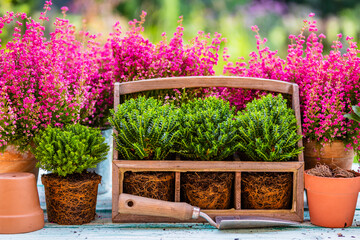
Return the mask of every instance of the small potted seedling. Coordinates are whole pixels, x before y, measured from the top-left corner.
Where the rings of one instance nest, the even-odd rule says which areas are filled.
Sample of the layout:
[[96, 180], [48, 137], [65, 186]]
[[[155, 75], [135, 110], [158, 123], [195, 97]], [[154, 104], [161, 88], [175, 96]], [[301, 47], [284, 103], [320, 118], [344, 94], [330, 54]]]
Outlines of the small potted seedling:
[[[108, 119], [116, 131], [114, 135], [117, 150], [119, 155], [119, 159], [126, 160], [175, 160], [175, 157], [170, 153], [174, 152], [174, 145], [179, 135], [178, 112], [172, 104], [165, 104], [161, 101], [153, 98], [146, 98], [142, 96], [135, 99], [131, 99], [118, 106], [117, 112], [112, 111], [112, 117]], [[140, 196], [169, 201], [174, 201], [174, 188], [175, 176], [174, 172], [135, 172], [129, 171], [124, 173], [124, 192]]]
[[[238, 148], [239, 144], [238, 122], [235, 119], [235, 109], [230, 107], [229, 103], [215, 97], [209, 97], [204, 99], [198, 98], [188, 102], [180, 107], [180, 134], [181, 138], [178, 143], [178, 153], [182, 156], [182, 160], [203, 161], [219, 161], [232, 160], [234, 154]], [[226, 209], [230, 208], [234, 173], [224, 172], [187, 172], [181, 175], [181, 191], [183, 200], [195, 206], [205, 209]]]
[[86, 171], [89, 168], [94, 168], [97, 164], [105, 159], [109, 148], [101, 134], [100, 130], [76, 124], [77, 125], [67, 125], [63, 129], [59, 128], [48, 127], [35, 137], [35, 143], [34, 154], [38, 160], [37, 166], [51, 172], [42, 176], [41, 179], [45, 189], [47, 213], [49, 222], [53, 222], [65, 225], [77, 225], [90, 222], [95, 219], [95, 214], [98, 185], [101, 180], [101, 176], [95, 173]]
[[[292, 109], [288, 107], [281, 94], [275, 97], [270, 94], [259, 99], [254, 100], [247, 104], [245, 110], [241, 112], [237, 118], [240, 124], [239, 129], [240, 134], [239, 147], [240, 161], [262, 161], [271, 162], [296, 161], [296, 157], [301, 153], [302, 148], [298, 146], [298, 141], [303, 137], [297, 134], [296, 118]], [[287, 209], [291, 208], [292, 198], [293, 176], [291, 172], [244, 172], [241, 177], [242, 205], [242, 209]]]

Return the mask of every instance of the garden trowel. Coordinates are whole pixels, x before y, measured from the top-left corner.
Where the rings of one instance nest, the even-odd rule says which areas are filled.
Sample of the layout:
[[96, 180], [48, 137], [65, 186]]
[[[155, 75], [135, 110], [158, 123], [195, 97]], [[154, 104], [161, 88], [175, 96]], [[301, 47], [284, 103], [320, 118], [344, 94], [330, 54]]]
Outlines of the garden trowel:
[[119, 198], [119, 214], [128, 214], [152, 216], [175, 218], [181, 220], [186, 220], [197, 219], [201, 216], [213, 226], [220, 230], [225, 229], [259, 228], [268, 227], [276, 227], [289, 226], [299, 224], [296, 222], [271, 218], [254, 216], [237, 216], [233, 217], [229, 216], [223, 217], [215, 217], [216, 222], [206, 214], [200, 211], [200, 208], [189, 205], [191, 204], [180, 202], [171, 202], [153, 199], [122, 193]]

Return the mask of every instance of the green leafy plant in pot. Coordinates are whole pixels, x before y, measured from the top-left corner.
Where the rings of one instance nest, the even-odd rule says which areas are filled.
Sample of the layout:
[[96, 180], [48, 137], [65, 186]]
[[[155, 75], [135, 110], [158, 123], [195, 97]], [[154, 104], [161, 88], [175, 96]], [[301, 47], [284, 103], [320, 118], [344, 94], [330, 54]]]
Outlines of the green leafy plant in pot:
[[33, 151], [38, 161], [37, 166], [51, 172], [42, 176], [41, 180], [45, 188], [46, 203], [48, 216], [48, 221], [66, 225], [77, 225], [90, 222], [95, 219], [95, 214], [98, 185], [101, 180], [101, 176], [92, 172], [87, 172], [87, 168], [94, 168], [97, 164], [105, 159], [109, 148], [101, 134], [100, 130], [76, 124], [77, 125], [68, 125], [63, 128], [54, 128], [50, 126], [41, 132], [36, 136], [34, 141], [36, 146]]
[[[179, 136], [178, 112], [172, 104], [165, 104], [161, 101], [153, 98], [147, 98], [142, 96], [135, 99], [131, 99], [118, 106], [117, 112], [111, 111], [112, 117], [108, 119], [116, 131], [114, 135], [116, 146], [120, 159], [127, 160], [164, 160], [168, 158], [175, 159], [173, 155], [175, 142]], [[125, 172], [124, 177], [124, 192], [135, 195], [163, 200], [170, 201], [174, 201], [175, 176], [174, 172]]]
[[[258, 161], [277, 162], [294, 160], [303, 149], [298, 146], [298, 142], [302, 137], [297, 132], [296, 118], [292, 109], [287, 107], [286, 100], [284, 100], [281, 94], [275, 97], [270, 94], [259, 99], [257, 99], [247, 104], [245, 110], [238, 115], [237, 119], [240, 124], [239, 130], [240, 134], [239, 147], [240, 160], [251, 161]], [[242, 209], [285, 209], [291, 207], [293, 178], [292, 173], [286, 172], [282, 173], [278, 172], [246, 172], [242, 174], [241, 183], [242, 195]]]
[[[180, 133], [181, 137], [177, 145], [178, 152], [185, 160], [204, 161], [218, 161], [231, 160], [239, 145], [238, 123], [235, 119], [235, 109], [230, 107], [229, 103], [215, 97], [209, 97], [204, 99], [198, 98], [180, 106]], [[181, 190], [182, 200], [199, 207], [203, 209], [229, 209], [231, 202], [231, 196], [234, 174], [225, 172], [188, 172], [181, 175]]]

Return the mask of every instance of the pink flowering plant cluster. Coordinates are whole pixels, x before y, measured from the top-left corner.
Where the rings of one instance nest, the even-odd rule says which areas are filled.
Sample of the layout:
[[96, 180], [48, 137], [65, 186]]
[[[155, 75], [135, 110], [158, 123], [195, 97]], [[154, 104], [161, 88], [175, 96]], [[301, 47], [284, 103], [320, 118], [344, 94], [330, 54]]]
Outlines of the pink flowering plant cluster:
[[[343, 46], [340, 40], [343, 36], [338, 34], [338, 39], [334, 41], [329, 53], [324, 53], [321, 40], [326, 36], [322, 34], [317, 34], [316, 20], [304, 20], [304, 25], [299, 35], [289, 35], [291, 43], [288, 47], [288, 53], [285, 59], [280, 58], [276, 51], [272, 51], [264, 45], [267, 40], [260, 37], [257, 26], [251, 28], [256, 33], [257, 51], [250, 54], [250, 60], [246, 63], [243, 59], [235, 63], [228, 62], [224, 69], [224, 73], [234, 75], [248, 77], [258, 77], [298, 83], [299, 87], [304, 137], [309, 140], [317, 140], [323, 144], [338, 140], [343, 140], [347, 147], [359, 150], [360, 143], [359, 126], [344, 118], [344, 114], [351, 112], [351, 106], [359, 103], [360, 97], [359, 87], [360, 68], [357, 45], [350, 37], [345, 37], [349, 47], [342, 54]], [[230, 98], [239, 105], [243, 105], [253, 97], [257, 97], [259, 93], [252, 92], [245, 94], [241, 92], [231, 92], [227, 90], [225, 97]], [[308, 16], [313, 17], [314, 13]]]
[[115, 61], [115, 68], [114, 73], [117, 81], [122, 82], [164, 77], [187, 76], [203, 76], [216, 74], [213, 68], [217, 63], [219, 58], [218, 52], [220, 48], [220, 44], [226, 40], [219, 33], [215, 33], [213, 38], [208, 34], [201, 32], [187, 44], [184, 43], [183, 34], [182, 17], [178, 22], [179, 24], [172, 38], [168, 40], [165, 32], [162, 35], [163, 40], [156, 44], [151, 42], [143, 36], [144, 31], [143, 24], [145, 21], [146, 12], [142, 12], [141, 21], [135, 20], [129, 22], [130, 29], [123, 35], [120, 25], [117, 23], [114, 27], [114, 31], [111, 42]]
[[[244, 58], [240, 57], [238, 62], [233, 63], [228, 61], [229, 55], [224, 54], [224, 61], [228, 63], [224, 67], [224, 74], [246, 77], [250, 77], [281, 80], [286, 81], [284, 66], [286, 61], [278, 56], [276, 51], [272, 51], [266, 46], [267, 38], [260, 38], [259, 29], [256, 25], [250, 28], [257, 34], [255, 35], [256, 41], [257, 51], [252, 52], [249, 54], [250, 58], [247, 64]], [[226, 99], [239, 110], [244, 109], [247, 103], [264, 94], [263, 92], [255, 90], [235, 89], [223, 88], [219, 88], [217, 93], [221, 98]]]
[[[346, 37], [348, 47], [344, 53], [341, 52], [343, 46], [340, 40], [343, 36], [338, 33], [338, 39], [332, 43], [331, 50], [327, 55], [323, 54], [323, 46], [321, 43], [321, 39], [326, 37], [322, 34], [317, 35], [316, 20], [305, 21], [305, 25], [301, 32], [298, 36], [290, 36], [292, 43], [289, 47], [287, 59], [286, 71], [288, 75], [288, 79], [298, 84], [300, 88], [300, 94], [303, 119], [303, 130], [307, 138], [325, 142], [330, 142], [336, 139], [343, 140], [347, 143], [347, 147], [353, 147], [358, 150], [360, 143], [358, 142], [359, 134], [359, 125], [345, 119], [343, 115], [347, 113], [351, 112], [351, 106], [359, 102], [360, 98], [359, 85], [360, 69], [360, 59], [358, 55], [357, 43], [352, 41], [353, 37]], [[307, 38], [302, 34], [307, 29], [310, 33]]]
[[[44, 6], [44, 10], [39, 19], [35, 20], [23, 13], [17, 13], [9, 12], [0, 18], [0, 29], [13, 27], [13, 38], [0, 48], [0, 150], [4, 150], [9, 145], [15, 145], [21, 150], [28, 150], [36, 134], [48, 126], [59, 127], [71, 123], [78, 123], [98, 127], [104, 127], [108, 126], [107, 118], [113, 105], [113, 87], [115, 80], [120, 82], [162, 77], [201, 75], [213, 75], [215, 72], [213, 67], [218, 63], [220, 44], [225, 41], [217, 32], [213, 38], [208, 34], [201, 32], [187, 44], [184, 43], [183, 36], [182, 18], [180, 18], [178, 27], [172, 38], [168, 41], [165, 32], [162, 36], [163, 40], [156, 44], [152, 43], [143, 36], [145, 16], [145, 11], [141, 16], [141, 21], [135, 20], [129, 22], [130, 29], [123, 34], [119, 23], [115, 24], [114, 31], [104, 45], [100, 44], [100, 36], [91, 34], [83, 30], [78, 31], [66, 18], [67, 7], [62, 7], [63, 17], [54, 20], [54, 30], [46, 38], [44, 23], [49, 21], [46, 15], [53, 2], [47, 1]], [[186, 98], [190, 95], [186, 92], [176, 91], [175, 98]]]
[[99, 127], [103, 129], [110, 128], [110, 124], [107, 119], [110, 115], [110, 109], [113, 108], [113, 92], [115, 79], [114, 74], [114, 66], [115, 62], [113, 56], [110, 39], [103, 45], [95, 39], [90, 41], [89, 42], [87, 56], [90, 64], [88, 71], [89, 74], [86, 83], [90, 92], [87, 102], [88, 108], [88, 115], [84, 118], [82, 116], [82, 123], [94, 127]]
[[[44, 35], [45, 29], [43, 23], [50, 20], [46, 17], [46, 12], [50, 10], [51, 1], [47, 1], [44, 7], [45, 11], [41, 15], [38, 22], [22, 13], [9, 12], [0, 18], [0, 32], [4, 27], [15, 23], [12, 40], [0, 49], [0, 150], [4, 150], [7, 145], [16, 145], [21, 150], [28, 150], [34, 137], [39, 131], [50, 125], [57, 127], [68, 123], [87, 122], [94, 112], [94, 106], [99, 92], [97, 88], [91, 86], [90, 79], [99, 79], [97, 64], [98, 60], [94, 55], [99, 48], [95, 41], [96, 37], [84, 32], [76, 33], [75, 29], [67, 19], [57, 18], [54, 23], [55, 29], [47, 40]], [[67, 8], [63, 8], [64, 16]]]

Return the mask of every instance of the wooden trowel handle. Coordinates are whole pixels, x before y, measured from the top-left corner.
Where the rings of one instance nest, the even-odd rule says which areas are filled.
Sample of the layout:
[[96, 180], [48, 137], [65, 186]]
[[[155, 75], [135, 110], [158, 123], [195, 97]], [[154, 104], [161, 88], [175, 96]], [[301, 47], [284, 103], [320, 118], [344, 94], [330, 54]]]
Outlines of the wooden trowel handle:
[[200, 209], [189, 204], [181, 202], [171, 202], [153, 199], [122, 193], [119, 197], [119, 213], [124, 214], [129, 214], [142, 215], [164, 217], [168, 217], [175, 218], [181, 220], [188, 220], [193, 218], [195, 219], [199, 217]]

